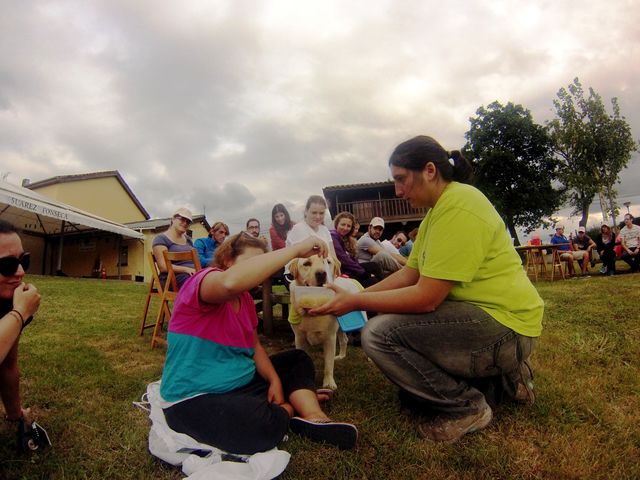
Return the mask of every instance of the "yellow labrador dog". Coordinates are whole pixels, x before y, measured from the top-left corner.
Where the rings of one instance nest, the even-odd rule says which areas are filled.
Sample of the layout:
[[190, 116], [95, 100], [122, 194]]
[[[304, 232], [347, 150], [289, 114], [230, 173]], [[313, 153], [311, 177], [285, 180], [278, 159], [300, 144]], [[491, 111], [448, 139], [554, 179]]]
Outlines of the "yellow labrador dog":
[[[346, 283], [352, 283], [345, 279], [338, 278], [340, 273], [340, 262], [331, 256], [324, 258], [314, 255], [308, 258], [299, 258], [291, 261], [288, 268], [293, 279], [290, 291], [290, 299], [292, 307], [298, 313], [298, 317], [290, 320], [295, 336], [295, 347], [306, 351], [310, 345], [323, 345], [324, 369], [323, 388], [337, 389], [333, 375], [334, 361], [346, 357], [347, 337], [345, 333], [339, 330], [339, 325], [334, 315], [317, 316], [310, 316], [296, 301], [295, 286], [319, 286], [339, 280], [346, 280]], [[336, 356], [336, 339], [340, 347], [338, 356]], [[299, 322], [296, 321], [301, 317]]]

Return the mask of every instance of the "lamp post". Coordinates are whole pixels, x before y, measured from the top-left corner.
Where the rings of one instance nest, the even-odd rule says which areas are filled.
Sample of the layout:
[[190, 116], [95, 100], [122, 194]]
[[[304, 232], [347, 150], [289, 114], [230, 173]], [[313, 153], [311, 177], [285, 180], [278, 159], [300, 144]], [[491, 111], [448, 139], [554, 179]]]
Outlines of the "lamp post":
[[627, 201], [628, 202], [624, 202], [623, 204], [627, 209], [627, 213], [630, 213], [630, 209], [629, 209], [631, 202]]

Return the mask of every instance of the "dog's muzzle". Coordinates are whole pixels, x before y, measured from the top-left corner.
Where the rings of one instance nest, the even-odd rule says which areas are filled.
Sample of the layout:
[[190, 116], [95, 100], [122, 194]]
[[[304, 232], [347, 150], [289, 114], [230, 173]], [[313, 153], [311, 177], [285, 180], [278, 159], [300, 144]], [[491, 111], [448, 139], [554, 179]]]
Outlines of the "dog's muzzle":
[[324, 271], [318, 271], [316, 272], [315, 273], [315, 278], [318, 286], [320, 286], [324, 285], [327, 281], [327, 273]]

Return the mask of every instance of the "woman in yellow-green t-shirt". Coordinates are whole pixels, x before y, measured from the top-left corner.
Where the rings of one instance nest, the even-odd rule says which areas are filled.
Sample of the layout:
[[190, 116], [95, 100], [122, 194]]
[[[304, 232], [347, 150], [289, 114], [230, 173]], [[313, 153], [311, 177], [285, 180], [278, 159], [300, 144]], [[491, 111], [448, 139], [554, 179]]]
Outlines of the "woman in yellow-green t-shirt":
[[331, 303], [312, 312], [340, 314], [354, 310], [376, 311], [381, 314], [370, 320], [362, 333], [362, 345], [366, 353], [390, 380], [400, 387], [400, 397], [404, 404], [425, 416], [418, 426], [419, 435], [435, 441], [452, 441], [488, 425], [493, 417], [490, 405], [506, 397], [521, 403], [532, 404], [534, 400], [532, 373], [526, 361], [542, 328], [543, 302], [527, 277], [501, 218], [489, 201], [479, 190], [468, 184], [472, 171], [471, 165], [459, 151], [448, 152], [432, 137], [420, 136], [400, 144], [391, 155], [389, 162], [397, 196], [404, 198], [414, 207], [431, 208], [422, 222], [406, 267], [359, 294], [352, 294], [336, 289], [337, 295]]

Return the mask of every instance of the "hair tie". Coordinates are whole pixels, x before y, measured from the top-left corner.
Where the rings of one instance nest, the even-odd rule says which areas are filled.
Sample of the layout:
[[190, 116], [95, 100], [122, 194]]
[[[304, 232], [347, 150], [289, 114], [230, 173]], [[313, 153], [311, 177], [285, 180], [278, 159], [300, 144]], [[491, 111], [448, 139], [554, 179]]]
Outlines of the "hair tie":
[[455, 167], [455, 160], [452, 157], [448, 158], [448, 160], [449, 164], [453, 167]]

